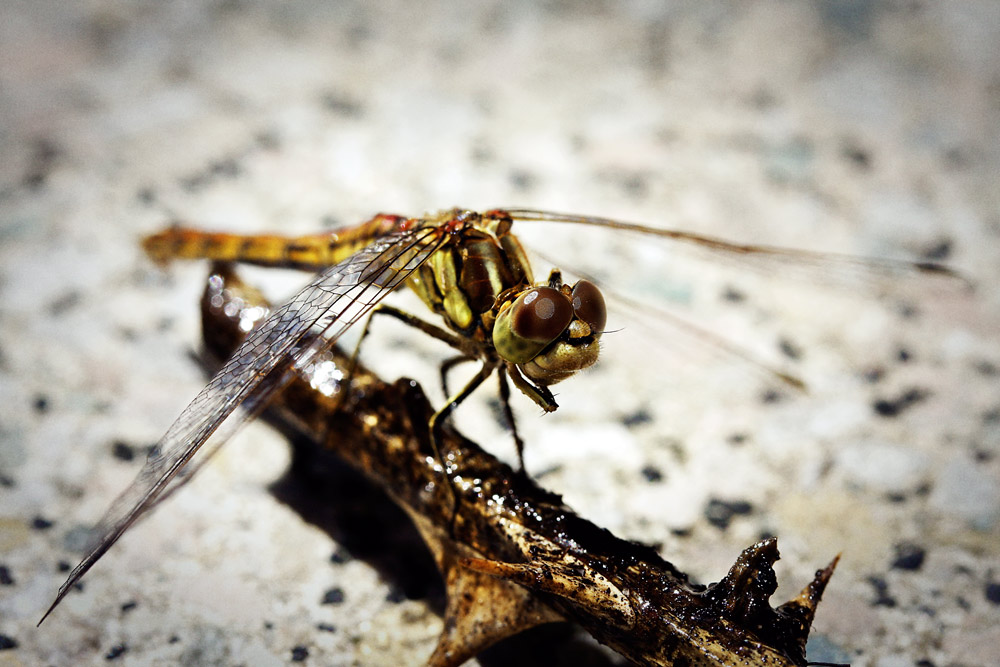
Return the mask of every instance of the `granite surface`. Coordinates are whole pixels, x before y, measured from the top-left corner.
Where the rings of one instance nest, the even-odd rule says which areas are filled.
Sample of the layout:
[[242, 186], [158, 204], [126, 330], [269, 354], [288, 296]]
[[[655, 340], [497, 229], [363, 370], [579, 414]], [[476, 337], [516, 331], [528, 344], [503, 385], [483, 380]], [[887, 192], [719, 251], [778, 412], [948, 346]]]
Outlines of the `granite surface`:
[[[422, 664], [441, 629], [439, 589], [402, 528], [348, 472], [331, 478], [339, 510], [303, 510], [312, 486], [287, 474], [289, 445], [265, 425], [250, 425], [189, 485], [121, 540], [40, 629], [35, 627], [98, 517], [138, 471], [143, 453], [205, 381], [191, 354], [198, 342], [197, 300], [206, 269], [200, 262], [157, 270], [138, 250], [141, 236], [177, 219], [223, 230], [311, 232], [360, 221], [378, 210], [412, 214], [449, 207], [521, 206], [616, 217], [753, 242], [856, 255], [947, 261], [976, 281], [974, 294], [930, 278], [889, 278], [838, 263], [805, 270], [713, 260], [634, 237], [525, 224], [531, 247], [600, 278], [610, 301], [627, 294], [640, 305], [613, 310], [598, 367], [557, 387], [561, 410], [543, 419], [525, 399], [515, 401], [531, 473], [585, 516], [621, 536], [656, 544], [666, 558], [704, 583], [720, 579], [741, 549], [767, 534], [779, 537], [779, 599], [787, 599], [838, 552], [843, 558], [816, 619], [809, 659], [885, 667], [993, 664], [1000, 644], [1000, 192], [1000, 4], [879, 2], [703, 2], [473, 3], [10, 1], [0, 7], [0, 657], [0, 665], [163, 664]], [[435, 395], [440, 346], [387, 322], [365, 347], [364, 357], [386, 376], [414, 375]], [[532, 633], [482, 660], [482, 664], [615, 664], [615, 657], [567, 629]], [[494, 417], [491, 387], [457, 415], [463, 431], [509, 461], [514, 449]], [[791, 372], [809, 383], [806, 393], [786, 390], [755, 370], [749, 356]], [[276, 297], [290, 294], [303, 277], [252, 273]], [[677, 325], [664, 311], [701, 326], [701, 334]]]

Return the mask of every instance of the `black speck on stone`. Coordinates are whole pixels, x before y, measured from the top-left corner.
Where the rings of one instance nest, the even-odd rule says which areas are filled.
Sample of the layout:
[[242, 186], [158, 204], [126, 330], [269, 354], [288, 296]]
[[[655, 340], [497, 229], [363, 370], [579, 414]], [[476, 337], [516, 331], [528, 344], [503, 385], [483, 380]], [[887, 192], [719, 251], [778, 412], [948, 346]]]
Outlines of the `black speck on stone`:
[[179, 178], [178, 182], [180, 186], [184, 191], [193, 193], [204, 187], [207, 183], [207, 178], [202, 174], [197, 174]]
[[330, 558], [330, 562], [336, 564], [344, 564], [348, 562], [352, 559], [351, 555], [346, 551], [342, 549], [339, 549], [333, 553]]
[[72, 565], [68, 562], [63, 560], [59, 560], [57, 564], [57, 571], [61, 573], [69, 572], [72, 568]]
[[45, 138], [34, 141], [32, 164], [22, 178], [22, 185], [29, 190], [37, 190], [45, 184], [61, 151], [53, 142]]
[[392, 604], [398, 604], [404, 602], [407, 598], [405, 592], [400, 587], [392, 586], [386, 595], [385, 600]]
[[133, 446], [122, 440], [116, 440], [112, 445], [112, 455], [116, 458], [127, 463], [135, 459], [135, 449]]
[[179, 636], [175, 634], [176, 635], [171, 635], [169, 639], [168, 640], [168, 644], [175, 644], [180, 642], [180, 638]]
[[974, 367], [977, 373], [987, 377], [994, 377], [1000, 374], [1000, 365], [997, 364], [989, 360], [982, 360], [975, 363]]
[[897, 602], [888, 592], [888, 585], [884, 578], [875, 575], [868, 577], [868, 582], [872, 585], [875, 591], [876, 595], [875, 599], [871, 602], [872, 606], [883, 606], [891, 608], [896, 606]]
[[109, 661], [114, 660], [125, 654], [127, 650], [127, 646], [123, 643], [115, 645], [111, 648], [105, 656], [105, 660]]
[[802, 356], [802, 349], [792, 341], [790, 339], [782, 337], [778, 342], [779, 351], [788, 358], [794, 361], [800, 360]]
[[4, 565], [0, 565], [0, 585], [11, 586], [15, 584], [15, 581], [10, 572], [8, 566]]
[[917, 545], [909, 543], [903, 543], [895, 545], [895, 555], [891, 568], [896, 569], [911, 571], [919, 570], [922, 566], [926, 555], [925, 549]]
[[727, 442], [731, 445], [735, 446], [739, 446], [744, 444], [748, 441], [749, 437], [746, 433], [733, 433], [727, 437]]
[[884, 378], [885, 374], [885, 370], [880, 367], [872, 367], [865, 371], [862, 376], [865, 382], [872, 384], [876, 384]]
[[320, 631], [332, 633], [336, 632], [337, 628], [333, 625], [328, 623], [320, 623], [315, 627]]
[[866, 149], [852, 144], [844, 147], [842, 155], [857, 168], [860, 170], [868, 170], [871, 166], [872, 162], [871, 153]]
[[151, 205], [157, 201], [156, 191], [151, 187], [142, 187], [137, 191], [135, 196], [137, 201], [141, 204], [147, 206]]
[[777, 104], [778, 99], [774, 91], [764, 87], [759, 87], [750, 95], [749, 100], [754, 107], [764, 110], [772, 108]]
[[969, 155], [966, 151], [959, 147], [951, 147], [943, 152], [943, 156], [952, 168], [964, 168], [968, 166], [969, 160]]
[[48, 138], [38, 138], [33, 143], [33, 157], [36, 162], [48, 166], [52, 164], [55, 160], [62, 153], [62, 149], [52, 140]]
[[54, 524], [53, 522], [44, 518], [40, 516], [36, 516], [36, 517], [32, 519], [31, 528], [35, 530], [46, 530], [52, 527]]
[[633, 173], [625, 175], [621, 184], [623, 189], [627, 196], [636, 199], [644, 198], [647, 194], [649, 189], [648, 182], [648, 177], [642, 173]]
[[14, 649], [18, 647], [18, 643], [15, 639], [11, 637], [6, 635], [0, 634], [0, 650]]
[[362, 104], [356, 100], [338, 92], [328, 92], [321, 97], [320, 104], [327, 110], [339, 116], [346, 118], [359, 118], [364, 116], [364, 108]]
[[898, 304], [896, 308], [898, 315], [904, 319], [913, 321], [920, 315], [920, 311], [915, 304], [903, 302]]
[[1000, 582], [991, 582], [985, 586], [984, 593], [987, 601], [995, 605], [1000, 605]]
[[155, 324], [156, 331], [160, 333], [165, 333], [171, 331], [174, 327], [176, 323], [175, 319], [169, 316], [165, 316], [158, 319]]
[[256, 144], [260, 149], [267, 150], [277, 150], [281, 145], [281, 138], [277, 131], [271, 130], [262, 130], [255, 135], [254, 140]]
[[45, 184], [46, 174], [35, 171], [30, 171], [25, 174], [22, 179], [22, 184], [26, 189], [33, 190], [38, 190]]
[[990, 426], [994, 424], [1000, 423], [1000, 407], [989, 409], [982, 414], [981, 419], [982, 423], [987, 426]]
[[49, 313], [54, 316], [59, 316], [69, 311], [79, 304], [82, 299], [80, 292], [72, 290], [70, 290], [53, 300], [48, 306]]
[[639, 409], [632, 413], [624, 416], [622, 420], [623, 425], [630, 428], [648, 423], [652, 421], [652, 417], [648, 410], [644, 409]]
[[780, 402], [783, 397], [780, 391], [769, 389], [761, 394], [760, 398], [761, 404], [775, 404]]
[[0, 474], [0, 486], [7, 488], [12, 488], [15, 484], [14, 479], [1, 473]]
[[729, 525], [733, 517], [739, 515], [746, 515], [752, 512], [753, 507], [749, 502], [743, 501], [725, 501], [714, 498], [710, 499], [705, 509], [704, 514], [709, 523], [718, 528], [724, 531]]
[[322, 599], [322, 604], [327, 605], [327, 604], [334, 605], [342, 603], [345, 598], [343, 590], [339, 586], [326, 591]]
[[291, 662], [301, 662], [305, 661], [309, 654], [307, 647], [299, 645], [292, 648], [291, 655]]
[[722, 300], [731, 303], [740, 303], [746, 300], [746, 295], [735, 287], [730, 286], [726, 286], [721, 295]]
[[495, 151], [489, 146], [483, 143], [478, 143], [473, 146], [470, 157], [472, 161], [478, 164], [486, 164], [495, 159]]
[[235, 158], [227, 157], [212, 163], [209, 168], [210, 172], [213, 176], [217, 176], [225, 178], [234, 178], [240, 175], [243, 170]]
[[126, 326], [122, 326], [117, 328], [117, 334], [120, 338], [122, 340], [126, 342], [136, 342], [139, 338], [139, 333], [133, 328]]
[[943, 239], [926, 250], [923, 255], [926, 260], [939, 261], [945, 260], [951, 255], [953, 246], [951, 240], [947, 239]]
[[915, 667], [935, 667], [935, 663], [933, 661], [926, 659], [922, 659], [915, 662]]
[[125, 613], [130, 611], [134, 609], [138, 606], [137, 602], [133, 600], [122, 604], [120, 608], [121, 612]]
[[877, 415], [888, 418], [895, 417], [905, 410], [922, 401], [929, 396], [929, 392], [918, 388], [911, 388], [895, 399], [878, 399], [873, 404], [873, 409]]
[[537, 185], [538, 181], [538, 177], [528, 170], [514, 168], [508, 175], [508, 180], [511, 186], [515, 191], [522, 192], [527, 192]]
[[912, 355], [910, 351], [904, 347], [900, 347], [897, 351], [896, 358], [901, 363], [907, 363], [912, 359]]
[[641, 472], [646, 481], [653, 483], [659, 482], [663, 480], [663, 473], [657, 466], [648, 465], [643, 467]]
[[48, 397], [43, 394], [39, 394], [34, 398], [32, 406], [35, 412], [39, 414], [43, 414], [47, 413], [50, 407], [50, 403]]

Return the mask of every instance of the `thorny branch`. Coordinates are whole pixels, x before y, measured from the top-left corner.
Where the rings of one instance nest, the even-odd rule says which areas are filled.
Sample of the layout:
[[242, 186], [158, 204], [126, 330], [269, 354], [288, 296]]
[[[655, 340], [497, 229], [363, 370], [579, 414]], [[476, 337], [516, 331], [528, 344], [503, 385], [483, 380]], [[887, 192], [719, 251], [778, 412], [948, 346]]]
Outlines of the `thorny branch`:
[[[270, 419], [336, 453], [384, 488], [413, 520], [443, 573], [447, 596], [444, 629], [429, 665], [458, 665], [499, 640], [542, 623], [570, 620], [636, 664], [648, 665], [805, 665], [805, 644], [818, 602], [837, 561], [822, 569], [797, 597], [774, 609], [768, 602], [777, 585], [772, 564], [779, 558], [775, 538], [766, 539], [744, 550], [724, 579], [707, 587], [696, 585], [651, 548], [619, 538], [574, 514], [558, 497], [496, 459], [450, 428], [441, 442], [458, 505], [452, 509], [443, 471], [431, 453], [427, 425], [433, 410], [418, 384], [404, 379], [388, 385], [359, 365], [349, 383], [330, 381], [330, 368], [348, 369], [350, 360], [337, 349], [293, 379], [269, 406]], [[213, 267], [222, 281], [211, 281], [202, 304], [206, 350], [221, 359], [231, 354], [245, 334], [239, 327], [250, 307], [267, 305], [256, 291], [244, 285], [226, 264]]]

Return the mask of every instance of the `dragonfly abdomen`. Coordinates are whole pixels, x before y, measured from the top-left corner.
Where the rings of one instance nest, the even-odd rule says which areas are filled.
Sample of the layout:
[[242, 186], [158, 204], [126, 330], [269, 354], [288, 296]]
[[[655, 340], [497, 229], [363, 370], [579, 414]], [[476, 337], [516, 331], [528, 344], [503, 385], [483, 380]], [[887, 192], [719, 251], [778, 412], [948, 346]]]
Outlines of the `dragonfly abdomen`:
[[245, 235], [220, 232], [211, 232], [175, 225], [145, 238], [142, 244], [148, 256], [162, 266], [175, 259], [204, 259], [237, 262], [269, 267], [288, 268], [311, 271], [319, 271], [339, 263], [386, 235], [399, 230], [406, 220], [402, 217], [381, 214], [362, 224], [334, 232], [297, 236], [288, 236], [264, 234]]

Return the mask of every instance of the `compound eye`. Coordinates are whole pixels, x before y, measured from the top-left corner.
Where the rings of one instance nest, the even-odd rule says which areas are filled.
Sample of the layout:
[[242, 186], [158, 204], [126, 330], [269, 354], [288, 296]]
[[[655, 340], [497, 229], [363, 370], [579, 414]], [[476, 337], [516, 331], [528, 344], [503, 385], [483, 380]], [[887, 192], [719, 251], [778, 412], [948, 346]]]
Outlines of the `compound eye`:
[[536, 287], [518, 297], [511, 307], [511, 331], [518, 337], [532, 341], [548, 343], [558, 337], [569, 325], [573, 319], [574, 309], [567, 297], [556, 289], [545, 287]]
[[592, 334], [599, 335], [603, 332], [606, 324], [607, 316], [605, 301], [600, 289], [592, 282], [585, 280], [580, 280], [574, 286], [571, 293], [572, 306], [576, 316], [590, 327]]

